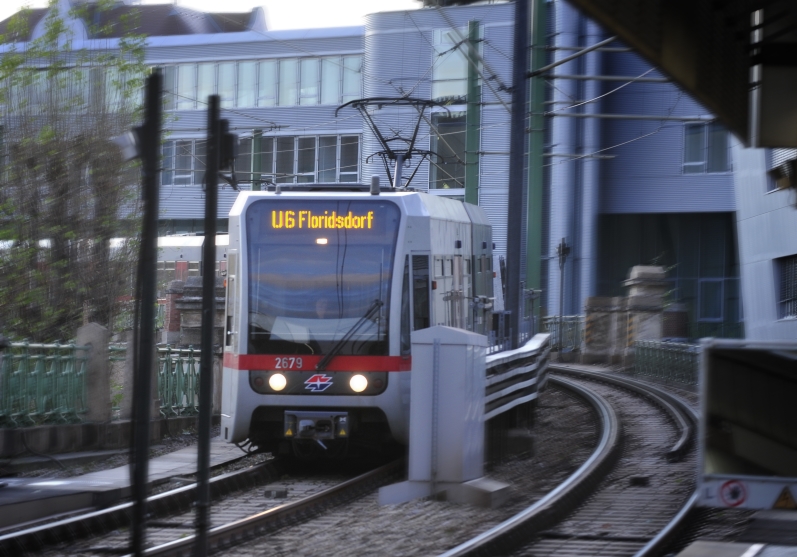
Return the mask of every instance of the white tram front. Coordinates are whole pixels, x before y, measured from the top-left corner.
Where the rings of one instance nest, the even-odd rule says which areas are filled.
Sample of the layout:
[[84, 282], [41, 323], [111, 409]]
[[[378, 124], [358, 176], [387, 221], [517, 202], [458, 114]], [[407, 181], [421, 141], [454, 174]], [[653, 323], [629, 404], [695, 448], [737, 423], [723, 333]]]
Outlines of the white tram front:
[[241, 192], [230, 213], [222, 400], [221, 434], [229, 443], [248, 441], [264, 450], [308, 448], [339, 449], [351, 439], [372, 447], [390, 441], [407, 442], [411, 359], [410, 331], [437, 324], [488, 332], [493, 283], [491, 229], [482, 209], [453, 200], [411, 191], [382, 190], [377, 196], [364, 187], [344, 185], [296, 185], [284, 191]]

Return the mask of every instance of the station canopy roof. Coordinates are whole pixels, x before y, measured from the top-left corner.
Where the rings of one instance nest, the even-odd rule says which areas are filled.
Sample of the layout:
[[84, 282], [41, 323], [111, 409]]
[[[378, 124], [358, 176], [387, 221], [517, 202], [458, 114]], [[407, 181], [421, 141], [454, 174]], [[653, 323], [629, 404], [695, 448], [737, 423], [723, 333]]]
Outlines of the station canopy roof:
[[680, 86], [710, 110], [745, 143], [753, 146], [797, 148], [797, 0], [568, 0], [575, 6], [602, 25], [666, 73]]

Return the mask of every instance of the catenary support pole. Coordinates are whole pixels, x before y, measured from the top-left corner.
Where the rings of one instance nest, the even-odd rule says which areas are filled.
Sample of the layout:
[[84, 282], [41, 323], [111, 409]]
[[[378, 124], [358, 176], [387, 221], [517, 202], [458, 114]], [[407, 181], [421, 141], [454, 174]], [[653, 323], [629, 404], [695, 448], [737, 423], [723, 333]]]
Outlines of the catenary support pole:
[[210, 473], [210, 436], [212, 412], [212, 400], [214, 345], [213, 341], [216, 306], [215, 292], [216, 274], [216, 252], [215, 243], [217, 227], [218, 184], [221, 125], [219, 117], [220, 97], [216, 95], [209, 96], [208, 109], [207, 155], [205, 179], [205, 221], [204, 225], [202, 299], [201, 343], [199, 393], [197, 487], [196, 518], [196, 534], [195, 557], [204, 557], [208, 556], [208, 532], [210, 524], [210, 491], [209, 487]]
[[465, 189], [465, 201], [474, 205], [478, 205], [479, 197], [479, 161], [481, 114], [481, 88], [479, 81], [477, 52], [480, 32], [480, 25], [478, 21], [473, 20], [468, 22], [468, 47], [466, 52], [469, 59], [467, 78], [466, 144]]
[[512, 111], [510, 133], [510, 155], [506, 257], [507, 265], [506, 307], [510, 311], [511, 349], [517, 348], [520, 328], [520, 317], [521, 243], [521, 234], [525, 207], [523, 202], [524, 180], [524, 156], [526, 128], [527, 98], [526, 74], [528, 66], [529, 0], [515, 0], [512, 103]]
[[157, 69], [147, 79], [145, 97], [145, 120], [139, 131], [142, 166], [142, 189], [143, 211], [142, 232], [138, 273], [139, 306], [138, 340], [133, 391], [133, 456], [131, 476], [133, 502], [131, 536], [131, 553], [137, 557], [144, 554], [146, 535], [150, 417], [152, 397], [152, 367], [154, 355], [157, 247], [157, 231], [159, 207], [158, 183], [161, 136], [162, 104], [162, 76]]
[[[542, 115], [545, 99], [545, 81], [541, 76], [529, 79], [530, 95], [530, 113], [529, 124], [528, 195], [526, 211], [527, 232], [526, 253], [526, 284], [528, 288], [539, 291], [543, 288], [542, 268], [543, 250], [543, 206], [545, 139], [544, 129], [545, 119]], [[545, 53], [547, 18], [546, 14], [547, 0], [532, 0], [531, 31], [531, 65], [532, 71], [545, 63]], [[540, 316], [531, 311], [532, 319], [540, 323]], [[538, 330], [533, 326], [532, 334]]]
[[261, 191], [261, 185], [263, 165], [262, 146], [263, 142], [262, 131], [260, 128], [253, 131], [252, 147], [253, 145], [252, 170], [252, 191]]

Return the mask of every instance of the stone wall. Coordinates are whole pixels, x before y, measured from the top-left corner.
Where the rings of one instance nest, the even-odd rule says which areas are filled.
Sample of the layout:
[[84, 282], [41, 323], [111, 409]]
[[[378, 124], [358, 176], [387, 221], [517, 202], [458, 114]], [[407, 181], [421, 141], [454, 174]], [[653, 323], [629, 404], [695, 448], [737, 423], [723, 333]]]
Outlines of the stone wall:
[[632, 361], [634, 340], [662, 339], [665, 329], [664, 313], [666, 308], [665, 296], [670, 284], [666, 279], [666, 270], [661, 266], [636, 266], [631, 269], [628, 279], [622, 284], [630, 290], [626, 297], [592, 297], [587, 299], [586, 304], [585, 346], [582, 357], [583, 363], [604, 363], [629, 365]]

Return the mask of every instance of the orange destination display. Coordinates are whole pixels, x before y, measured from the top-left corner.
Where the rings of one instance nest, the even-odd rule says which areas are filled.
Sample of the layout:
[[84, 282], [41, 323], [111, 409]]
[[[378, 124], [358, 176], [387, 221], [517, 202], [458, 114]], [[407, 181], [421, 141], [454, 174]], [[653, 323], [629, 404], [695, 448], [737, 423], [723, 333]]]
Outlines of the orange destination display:
[[360, 216], [351, 211], [345, 214], [326, 210], [322, 213], [315, 213], [310, 210], [271, 210], [271, 227], [277, 229], [372, 229], [374, 222], [374, 211], [368, 211]]

